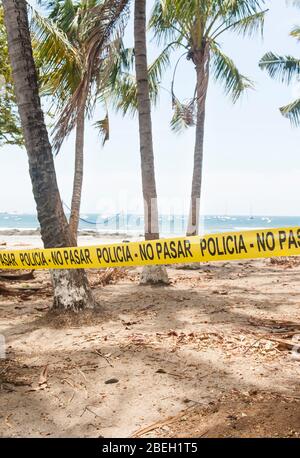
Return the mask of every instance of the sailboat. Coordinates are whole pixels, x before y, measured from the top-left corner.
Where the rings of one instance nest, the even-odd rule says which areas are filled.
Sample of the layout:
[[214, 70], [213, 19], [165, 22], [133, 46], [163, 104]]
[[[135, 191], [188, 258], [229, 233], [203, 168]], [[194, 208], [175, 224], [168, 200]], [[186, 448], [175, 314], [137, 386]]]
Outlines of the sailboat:
[[253, 213], [252, 204], [250, 207], [250, 213], [249, 211], [250, 215], [248, 219], [249, 220], [254, 220], [255, 219], [253, 215]]

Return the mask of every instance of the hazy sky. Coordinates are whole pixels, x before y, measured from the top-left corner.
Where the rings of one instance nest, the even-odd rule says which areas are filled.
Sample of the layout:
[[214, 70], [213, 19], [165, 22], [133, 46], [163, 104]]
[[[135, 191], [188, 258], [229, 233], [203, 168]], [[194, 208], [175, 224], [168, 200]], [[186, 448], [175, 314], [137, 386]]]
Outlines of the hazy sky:
[[[202, 209], [207, 214], [225, 214], [300, 215], [300, 129], [293, 129], [287, 120], [280, 115], [278, 108], [294, 99], [300, 91], [300, 85], [288, 87], [270, 79], [268, 75], [258, 68], [258, 61], [267, 50], [300, 57], [300, 43], [288, 36], [290, 29], [296, 24], [300, 24], [300, 9], [286, 6], [285, 0], [274, 0], [269, 2], [270, 11], [267, 16], [264, 39], [240, 39], [230, 33], [223, 38], [223, 48], [235, 61], [240, 70], [256, 83], [256, 91], [250, 91], [234, 106], [217, 85], [212, 81], [209, 88], [207, 110], [203, 183]], [[141, 210], [141, 185], [137, 119], [110, 113], [111, 139], [103, 149], [97, 133], [91, 126], [86, 130], [85, 171], [82, 204], [82, 213], [93, 212], [108, 213], [122, 210], [137, 211]], [[171, 102], [168, 92], [162, 91], [159, 104], [153, 112], [153, 125], [157, 182], [160, 210], [167, 214], [172, 208], [179, 213], [187, 211], [191, 181], [195, 129], [190, 129], [183, 134], [175, 134], [170, 130]], [[0, 211], [35, 212], [35, 206], [32, 195], [25, 150], [14, 147], [2, 147], [0, 151]], [[55, 161], [62, 198], [69, 204], [72, 187], [74, 150], [74, 137], [70, 136]], [[194, 88], [194, 69], [192, 64], [182, 59], [176, 81], [176, 91], [184, 97], [192, 96]], [[132, 45], [132, 24], [129, 24], [126, 34], [126, 44]], [[151, 59], [159, 52], [153, 41], [150, 45]], [[170, 86], [170, 71], [163, 82], [165, 88]]]

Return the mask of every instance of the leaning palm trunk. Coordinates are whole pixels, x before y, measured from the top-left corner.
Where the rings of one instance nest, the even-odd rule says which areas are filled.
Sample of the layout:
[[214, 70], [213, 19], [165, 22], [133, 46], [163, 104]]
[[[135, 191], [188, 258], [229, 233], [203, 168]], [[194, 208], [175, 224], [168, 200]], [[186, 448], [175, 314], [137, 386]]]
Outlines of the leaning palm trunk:
[[207, 44], [200, 50], [194, 52], [194, 59], [197, 76], [197, 112], [196, 137], [194, 155], [194, 163], [191, 198], [189, 215], [188, 219], [187, 236], [199, 235], [200, 217], [200, 203], [202, 179], [203, 157], [204, 135], [205, 113], [205, 106], [207, 93], [209, 74], [209, 49]]
[[72, 198], [71, 211], [69, 223], [70, 230], [73, 237], [77, 242], [78, 227], [79, 225], [80, 211], [81, 200], [82, 190], [83, 176], [84, 156], [84, 140], [85, 118], [85, 103], [81, 103], [78, 109], [76, 125], [75, 155], [75, 165], [73, 185], [73, 191]]
[[194, 60], [197, 76], [197, 111], [196, 132], [196, 136], [194, 154], [194, 160], [190, 208], [189, 212], [187, 232], [187, 236], [191, 236], [198, 235], [200, 222], [200, 202], [202, 182], [203, 156], [205, 117], [205, 108], [209, 77], [209, 48], [207, 44], [202, 50], [195, 51], [194, 56]]
[[[74, 241], [69, 230], [68, 223], [64, 214], [57, 184], [56, 176], [51, 148], [40, 102], [38, 90], [37, 76], [32, 52], [27, 13], [27, 5], [25, 0], [3, 0], [5, 23], [7, 30], [9, 54], [12, 66], [15, 91], [28, 157], [30, 174], [34, 196], [36, 203], [42, 238], [45, 248], [72, 246]], [[58, 270], [53, 273], [54, 299], [54, 307], [57, 308], [77, 310], [94, 306], [94, 302], [85, 273], [81, 270], [67, 271]]]
[[[159, 238], [159, 228], [157, 198], [154, 161], [152, 133], [151, 110], [150, 103], [147, 58], [146, 35], [146, 0], [135, 0], [134, 23], [135, 55], [136, 78], [137, 84], [137, 97], [139, 121], [140, 152], [141, 158], [142, 185], [144, 204], [145, 240], [154, 240]], [[157, 283], [162, 282], [169, 282], [165, 268], [160, 266], [155, 266], [155, 268], [144, 268], [141, 280], [142, 283], [146, 283], [153, 282]]]

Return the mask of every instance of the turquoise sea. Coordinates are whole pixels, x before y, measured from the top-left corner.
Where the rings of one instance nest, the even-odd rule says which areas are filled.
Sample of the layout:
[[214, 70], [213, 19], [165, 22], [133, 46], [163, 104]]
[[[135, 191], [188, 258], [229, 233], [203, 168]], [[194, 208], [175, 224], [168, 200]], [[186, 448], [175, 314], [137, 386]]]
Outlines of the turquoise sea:
[[[290, 216], [250, 216], [228, 215], [205, 215], [201, 221], [201, 233], [214, 233], [228, 231], [234, 231], [247, 230], [261, 228], [272, 228], [279, 227], [300, 226], [300, 217]], [[120, 214], [105, 216], [94, 214], [81, 214], [80, 230], [84, 232], [90, 231], [107, 234], [118, 233], [135, 235], [139, 235], [143, 233], [143, 219], [142, 215], [128, 214]], [[0, 213], [0, 231], [14, 230], [30, 232], [39, 228], [39, 224], [36, 216], [32, 214], [6, 213]], [[184, 234], [187, 223], [187, 217], [183, 215], [162, 215], [160, 218], [160, 231], [162, 236], [179, 235]]]

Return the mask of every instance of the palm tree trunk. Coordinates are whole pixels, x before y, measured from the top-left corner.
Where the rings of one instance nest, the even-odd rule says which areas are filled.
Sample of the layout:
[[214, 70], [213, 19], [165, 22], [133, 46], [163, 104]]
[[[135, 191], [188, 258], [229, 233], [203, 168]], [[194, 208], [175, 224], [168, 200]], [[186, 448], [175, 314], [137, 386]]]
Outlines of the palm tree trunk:
[[142, 183], [144, 203], [145, 233], [145, 240], [151, 240], [159, 238], [158, 212], [154, 162], [151, 113], [148, 77], [147, 55], [146, 40], [146, 0], [135, 0], [135, 7], [134, 29], [135, 43], [135, 55], [137, 88], [137, 93], [139, 124], [140, 147], [141, 161]]
[[82, 190], [83, 176], [84, 156], [84, 139], [85, 117], [85, 103], [81, 103], [78, 108], [76, 128], [75, 155], [75, 165], [73, 185], [73, 191], [72, 198], [71, 211], [69, 223], [70, 230], [73, 237], [77, 242], [78, 227], [79, 225], [80, 211], [81, 200]]
[[194, 59], [197, 77], [197, 111], [196, 134], [194, 154], [194, 160], [190, 208], [189, 212], [187, 232], [187, 236], [191, 236], [198, 235], [199, 231], [200, 215], [200, 202], [202, 182], [203, 156], [205, 122], [205, 115], [206, 101], [209, 77], [209, 51], [208, 46], [204, 46], [202, 50], [194, 53]]
[[[37, 77], [32, 51], [27, 12], [27, 5], [25, 0], [3, 0], [5, 23], [7, 31], [9, 54], [13, 72], [13, 77], [17, 103], [21, 121], [29, 163], [29, 169], [41, 232], [42, 238], [45, 248], [70, 246], [74, 244], [63, 209], [57, 183], [53, 157], [39, 97]], [[84, 270], [66, 271], [58, 270], [53, 273], [54, 299], [54, 307], [59, 308], [77, 310], [94, 306], [94, 301]]]
[[[159, 227], [157, 198], [152, 134], [151, 109], [149, 91], [146, 37], [146, 0], [135, 0], [134, 21], [135, 61], [137, 88], [137, 97], [139, 121], [139, 130], [143, 199], [144, 199], [144, 208], [145, 240], [154, 240], [159, 238]], [[160, 266], [155, 266], [155, 268], [145, 269], [141, 279], [142, 283], [150, 283], [168, 282], [167, 274], [165, 268]]]

